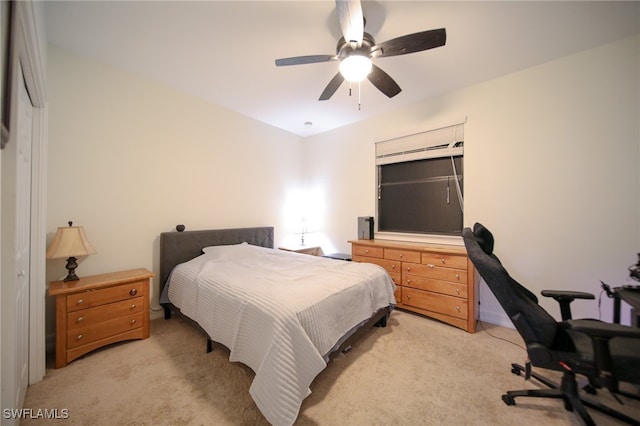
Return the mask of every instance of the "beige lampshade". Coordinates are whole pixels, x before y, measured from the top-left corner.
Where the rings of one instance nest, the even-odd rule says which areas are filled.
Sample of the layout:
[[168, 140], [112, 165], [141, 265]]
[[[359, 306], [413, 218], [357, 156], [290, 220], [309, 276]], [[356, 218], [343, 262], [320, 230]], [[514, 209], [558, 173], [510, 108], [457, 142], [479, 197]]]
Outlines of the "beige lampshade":
[[64, 227], [59, 227], [53, 240], [46, 253], [46, 259], [52, 259], [85, 256], [96, 253], [96, 251], [88, 240], [82, 226], [72, 226], [70, 223], [70, 226]]

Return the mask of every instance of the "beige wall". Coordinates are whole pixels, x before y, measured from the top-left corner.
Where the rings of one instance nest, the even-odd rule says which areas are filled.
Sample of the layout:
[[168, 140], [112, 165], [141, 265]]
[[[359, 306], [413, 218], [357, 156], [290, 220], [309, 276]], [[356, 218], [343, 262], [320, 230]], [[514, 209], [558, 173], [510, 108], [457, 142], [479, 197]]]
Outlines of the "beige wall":
[[[305, 153], [310, 185], [327, 194], [324, 221], [326, 237], [340, 251], [350, 251], [347, 240], [356, 237], [356, 216], [375, 215], [374, 142], [435, 127], [445, 122], [468, 117], [465, 129], [465, 227], [480, 221], [492, 230], [496, 238], [496, 251], [514, 277], [537, 293], [546, 288], [565, 288], [599, 293], [600, 279], [615, 285], [629, 283], [627, 267], [635, 262], [640, 248], [639, 168], [640, 144], [640, 39], [636, 36], [447, 94], [383, 116], [307, 139]], [[481, 317], [490, 322], [509, 324], [486, 286], [480, 287]], [[599, 316], [596, 302], [575, 303], [576, 315]], [[602, 302], [603, 319], [611, 320], [611, 300]], [[554, 301], [542, 300], [542, 305], [555, 314], [559, 313]]]
[[[374, 142], [427, 129], [465, 117], [465, 225], [482, 222], [496, 234], [496, 251], [516, 279], [538, 292], [545, 288], [568, 288], [599, 293], [599, 279], [622, 285], [640, 247], [640, 128], [637, 121], [640, 114], [640, 37], [634, 37], [450, 93], [382, 116], [305, 140], [235, 113], [180, 94], [152, 82], [50, 46], [48, 63], [50, 111], [48, 226], [49, 237], [69, 220], [84, 226], [98, 253], [81, 261], [79, 276], [134, 267], [146, 267], [158, 273], [158, 234], [184, 222], [188, 229], [241, 226], [275, 225], [277, 244], [287, 239], [295, 231], [288, 208], [303, 188], [311, 195], [313, 223], [319, 232], [308, 239], [321, 244], [325, 252], [350, 251], [347, 241], [355, 236], [356, 217], [375, 214]], [[509, 324], [486, 287], [481, 285], [481, 317], [489, 322]], [[48, 261], [48, 281], [64, 276], [64, 261]], [[576, 315], [598, 316], [596, 302], [576, 304]], [[603, 319], [610, 319], [611, 301], [603, 300]], [[52, 304], [48, 300], [48, 333], [53, 331]], [[555, 303], [542, 299], [543, 306], [556, 313]], [[151, 303], [157, 307], [157, 281]]]
[[[98, 253], [81, 260], [77, 273], [81, 276], [144, 266], [158, 274], [159, 233], [174, 230], [176, 224], [185, 224], [189, 230], [198, 229], [274, 225], [277, 243], [289, 232], [282, 210], [289, 193], [297, 191], [302, 179], [300, 161], [303, 146], [299, 137], [224, 109], [178, 93], [160, 85], [50, 45], [48, 56], [49, 100], [48, 241], [52, 239], [56, 229], [71, 220], [83, 227]], [[47, 281], [63, 278], [66, 272], [63, 260], [47, 261]], [[52, 300], [47, 301], [47, 331], [52, 334], [54, 321]], [[158, 306], [158, 281], [153, 281], [152, 306]]]

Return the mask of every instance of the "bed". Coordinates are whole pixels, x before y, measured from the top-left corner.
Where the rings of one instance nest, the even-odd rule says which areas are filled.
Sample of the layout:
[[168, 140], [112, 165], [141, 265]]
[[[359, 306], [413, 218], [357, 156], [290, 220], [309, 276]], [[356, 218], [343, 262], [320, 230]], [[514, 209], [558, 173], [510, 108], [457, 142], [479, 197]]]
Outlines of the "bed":
[[290, 425], [295, 422], [303, 400], [309, 395], [311, 382], [322, 371], [333, 356], [349, 348], [353, 339], [374, 325], [384, 326], [395, 303], [393, 293], [396, 287], [388, 274], [380, 266], [318, 257], [274, 249], [274, 227], [247, 228], [172, 232], [162, 233], [160, 237], [160, 301], [165, 311], [165, 318], [170, 319], [172, 310], [176, 310], [194, 322], [206, 334], [209, 348], [212, 341], [224, 344], [230, 351], [229, 361], [242, 362], [256, 373], [249, 391], [257, 407], [272, 425]]

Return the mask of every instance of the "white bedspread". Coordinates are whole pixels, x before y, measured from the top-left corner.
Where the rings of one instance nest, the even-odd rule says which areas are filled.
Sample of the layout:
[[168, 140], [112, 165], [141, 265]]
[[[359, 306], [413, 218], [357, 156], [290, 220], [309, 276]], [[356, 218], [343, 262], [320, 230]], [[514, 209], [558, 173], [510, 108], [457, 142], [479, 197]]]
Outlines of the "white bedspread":
[[267, 420], [274, 425], [292, 425], [296, 419], [303, 399], [311, 393], [309, 387], [312, 381], [327, 366], [323, 356], [329, 352], [344, 334], [382, 308], [395, 304], [394, 294], [395, 286], [386, 271], [377, 265], [336, 260], [254, 246], [244, 243], [239, 245], [208, 247], [202, 256], [177, 266], [171, 274], [168, 291], [169, 300], [187, 316], [194, 320], [208, 333], [212, 340], [222, 343], [230, 349], [230, 360], [244, 363], [256, 373], [249, 392]]

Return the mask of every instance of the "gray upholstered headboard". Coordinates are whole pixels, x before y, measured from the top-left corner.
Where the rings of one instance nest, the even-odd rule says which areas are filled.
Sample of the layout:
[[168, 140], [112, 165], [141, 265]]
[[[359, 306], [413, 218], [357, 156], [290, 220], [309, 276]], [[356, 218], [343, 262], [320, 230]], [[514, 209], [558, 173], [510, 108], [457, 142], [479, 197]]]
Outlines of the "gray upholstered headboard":
[[203, 248], [209, 246], [238, 244], [244, 242], [258, 246], [274, 248], [274, 227], [255, 227], [251, 228], [244, 228], [174, 232], [165, 232], [160, 234], [160, 295], [169, 276], [175, 266], [201, 255]]

